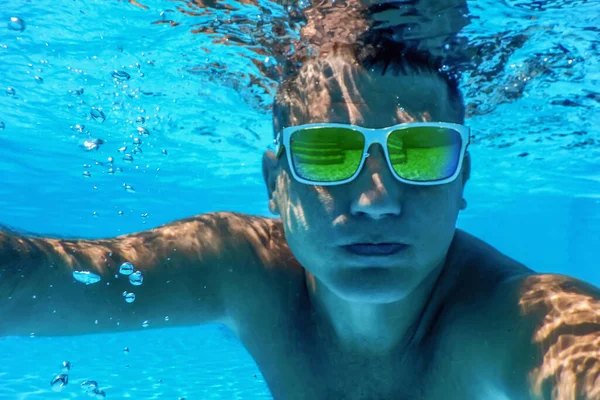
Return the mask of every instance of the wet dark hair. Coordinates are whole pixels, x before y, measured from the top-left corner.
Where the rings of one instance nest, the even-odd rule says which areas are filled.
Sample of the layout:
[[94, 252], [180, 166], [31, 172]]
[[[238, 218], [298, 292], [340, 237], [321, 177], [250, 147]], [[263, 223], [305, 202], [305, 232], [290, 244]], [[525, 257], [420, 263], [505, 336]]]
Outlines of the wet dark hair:
[[[459, 120], [464, 122], [465, 114], [465, 109], [463, 97], [458, 85], [458, 77], [445, 66], [441, 57], [435, 57], [429, 52], [410, 47], [403, 43], [379, 37], [375, 39], [365, 39], [352, 44], [335, 43], [327, 50], [320, 52], [319, 56], [303, 62], [301, 67], [280, 84], [273, 106], [273, 120], [275, 135], [282, 127], [290, 126], [292, 117], [296, 114], [307, 114], [311, 106], [305, 103], [306, 92], [315, 89], [307, 86], [306, 77], [301, 73], [309, 67], [313, 72], [313, 80], [316, 71], [328, 68], [328, 64], [322, 60], [329, 54], [335, 55], [337, 61], [349, 66], [358, 66], [368, 70], [380, 71], [382, 76], [390, 73], [394, 75], [421, 74], [433, 74], [446, 84], [450, 103], [459, 115]], [[324, 90], [324, 85], [320, 85], [320, 90]]]

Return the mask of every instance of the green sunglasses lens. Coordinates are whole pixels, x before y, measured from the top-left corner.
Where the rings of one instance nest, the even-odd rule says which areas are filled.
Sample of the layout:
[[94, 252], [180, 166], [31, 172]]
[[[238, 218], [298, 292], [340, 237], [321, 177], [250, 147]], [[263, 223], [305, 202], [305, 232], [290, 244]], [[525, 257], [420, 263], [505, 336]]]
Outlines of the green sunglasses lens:
[[411, 127], [395, 130], [388, 135], [387, 147], [393, 170], [401, 178], [413, 181], [433, 181], [446, 179], [452, 176], [457, 170], [462, 144], [461, 133], [453, 129], [438, 127]]
[[346, 180], [354, 175], [360, 165], [364, 148], [364, 137], [362, 133], [348, 128], [324, 127], [302, 129], [293, 133], [290, 138], [290, 149], [292, 165], [296, 174], [303, 179], [315, 182], [333, 182]]

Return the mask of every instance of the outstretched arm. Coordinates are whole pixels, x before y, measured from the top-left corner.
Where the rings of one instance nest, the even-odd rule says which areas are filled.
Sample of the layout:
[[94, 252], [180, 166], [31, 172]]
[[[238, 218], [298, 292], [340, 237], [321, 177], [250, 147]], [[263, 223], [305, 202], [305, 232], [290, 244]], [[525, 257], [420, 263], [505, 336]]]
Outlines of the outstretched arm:
[[[149, 328], [217, 322], [227, 319], [224, 287], [231, 288], [244, 265], [254, 268], [261, 267], [261, 247], [268, 245], [269, 220], [230, 213], [213, 213], [175, 222], [148, 231], [101, 240], [74, 240], [25, 237], [0, 231], [0, 336], [13, 335], [67, 335], [138, 329], [147, 321]], [[129, 276], [118, 273], [123, 262], [129, 262], [143, 274], [143, 283], [139, 286], [131, 285]], [[87, 285], [74, 279], [73, 271], [86, 271], [101, 277], [99, 282]], [[124, 292], [135, 294], [135, 301], [127, 303]]]

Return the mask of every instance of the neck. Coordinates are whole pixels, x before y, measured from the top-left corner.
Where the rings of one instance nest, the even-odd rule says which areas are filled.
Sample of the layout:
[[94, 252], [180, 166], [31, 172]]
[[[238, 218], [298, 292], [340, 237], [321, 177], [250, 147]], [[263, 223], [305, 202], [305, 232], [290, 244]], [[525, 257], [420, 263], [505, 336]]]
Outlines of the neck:
[[321, 331], [343, 349], [356, 353], [369, 354], [370, 356], [398, 351], [403, 352], [409, 348], [418, 329], [422, 327], [422, 322], [428, 320], [424, 315], [444, 266], [443, 261], [418, 285], [402, 299], [391, 303], [382, 304], [352, 301], [344, 299], [334, 293], [324, 284], [315, 278], [314, 285], [314, 290], [310, 291], [311, 301], [315, 308], [317, 325]]

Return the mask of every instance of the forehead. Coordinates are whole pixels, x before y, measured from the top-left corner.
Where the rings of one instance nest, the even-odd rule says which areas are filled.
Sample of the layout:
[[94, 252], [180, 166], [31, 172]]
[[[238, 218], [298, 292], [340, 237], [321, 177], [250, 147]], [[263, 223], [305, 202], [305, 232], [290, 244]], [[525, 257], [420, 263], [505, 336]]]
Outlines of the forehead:
[[390, 72], [384, 75], [378, 69], [370, 70], [357, 69], [347, 70], [342, 74], [331, 74], [323, 81], [316, 85], [306, 85], [305, 99], [307, 112], [292, 118], [293, 125], [322, 122], [348, 123], [373, 128], [383, 127], [406, 122], [427, 121], [458, 122], [458, 113], [450, 102], [447, 85], [440, 77], [433, 73], [408, 71], [404, 74], [397, 74]]

